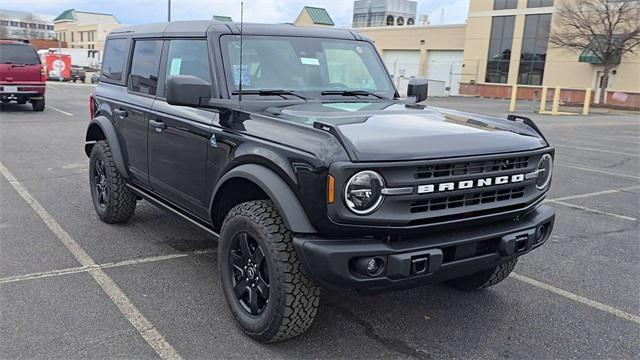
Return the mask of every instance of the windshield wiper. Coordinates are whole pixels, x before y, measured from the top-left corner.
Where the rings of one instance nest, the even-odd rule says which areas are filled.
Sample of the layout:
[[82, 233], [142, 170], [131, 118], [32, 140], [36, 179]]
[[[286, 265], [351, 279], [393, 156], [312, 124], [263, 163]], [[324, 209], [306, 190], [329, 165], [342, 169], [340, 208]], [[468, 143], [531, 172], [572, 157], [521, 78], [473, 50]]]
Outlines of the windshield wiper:
[[369, 91], [363, 90], [327, 90], [329, 91], [325, 91], [321, 92], [321, 95], [332, 95], [353, 96], [373, 96], [379, 99], [384, 99], [384, 97]]
[[[248, 95], [271, 96], [280, 96], [286, 99], [285, 95], [290, 95], [299, 98], [303, 100], [307, 100], [307, 98], [295, 92], [287, 90], [273, 89], [264, 89], [260, 90], [242, 90], [242, 95]], [[236, 90], [232, 92], [233, 95], [237, 95], [241, 92]]]

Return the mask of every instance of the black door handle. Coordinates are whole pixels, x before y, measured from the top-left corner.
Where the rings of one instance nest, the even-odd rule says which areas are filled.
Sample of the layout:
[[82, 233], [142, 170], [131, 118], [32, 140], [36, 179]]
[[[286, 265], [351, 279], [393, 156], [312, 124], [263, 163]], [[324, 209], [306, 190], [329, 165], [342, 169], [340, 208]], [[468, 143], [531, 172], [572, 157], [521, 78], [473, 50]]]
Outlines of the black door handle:
[[166, 129], [167, 128], [167, 124], [161, 121], [151, 120], [150, 119], [149, 124], [154, 127], [156, 131], [160, 132]]
[[122, 118], [126, 118], [128, 115], [127, 111], [123, 109], [114, 109], [113, 111], [118, 117]]

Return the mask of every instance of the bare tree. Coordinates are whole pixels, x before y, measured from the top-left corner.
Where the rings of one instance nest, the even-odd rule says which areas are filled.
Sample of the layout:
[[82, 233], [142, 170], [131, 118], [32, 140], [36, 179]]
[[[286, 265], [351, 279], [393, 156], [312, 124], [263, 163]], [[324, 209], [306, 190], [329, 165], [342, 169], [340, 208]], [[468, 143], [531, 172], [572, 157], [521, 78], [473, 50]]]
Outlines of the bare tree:
[[611, 71], [625, 54], [634, 53], [640, 49], [640, 19], [639, 0], [590, 0], [566, 1], [558, 5], [554, 17], [555, 25], [554, 30], [550, 35], [549, 41], [556, 46], [577, 51], [589, 50], [604, 66], [602, 82], [597, 85], [601, 88], [599, 101], [602, 105], [605, 100], [606, 89]]

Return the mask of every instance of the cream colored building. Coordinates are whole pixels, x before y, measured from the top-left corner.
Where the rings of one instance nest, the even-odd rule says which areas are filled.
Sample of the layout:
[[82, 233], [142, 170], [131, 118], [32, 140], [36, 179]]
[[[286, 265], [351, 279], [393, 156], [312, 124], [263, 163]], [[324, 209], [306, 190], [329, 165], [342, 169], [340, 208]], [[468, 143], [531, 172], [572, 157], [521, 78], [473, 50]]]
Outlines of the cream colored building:
[[329, 14], [326, 9], [317, 7], [305, 6], [301, 11], [294, 23], [295, 26], [325, 27], [332, 27], [335, 25]]
[[[497, 0], [505, 4], [504, 9], [496, 9], [496, 2], [492, 0], [472, 0], [470, 4], [464, 55], [465, 74], [462, 79], [464, 93], [489, 96], [506, 97], [512, 84], [521, 85], [520, 97], [534, 97], [533, 91], [545, 86], [575, 89], [563, 91], [563, 97], [571, 98], [576, 101], [584, 94], [580, 89], [591, 88], [596, 92], [594, 98], [597, 102], [603, 66], [579, 61], [581, 52], [559, 48], [548, 42], [548, 33], [554, 31], [555, 26], [553, 18], [557, 3], [568, 0]], [[640, 55], [625, 55], [609, 80], [607, 103], [640, 107]], [[510, 56], [502, 56], [498, 49], [502, 49], [504, 54], [509, 48]], [[502, 25], [502, 37], [498, 34]]]
[[71, 9], [65, 11], [53, 20], [54, 24], [54, 30], [58, 39], [67, 43], [69, 48], [95, 49], [101, 51], [104, 49], [104, 45], [105, 39], [109, 32], [123, 26], [114, 15], [79, 11]]
[[[395, 76], [425, 76], [432, 79], [434, 75], [439, 79], [448, 78], [449, 95], [475, 95], [504, 98], [510, 97], [512, 85], [519, 84], [518, 98], [532, 98], [539, 95], [542, 86], [566, 88], [562, 92], [562, 98], [568, 102], [581, 102], [584, 96], [584, 88], [594, 89], [594, 99], [598, 99], [598, 85], [601, 80], [603, 65], [580, 61], [581, 53], [556, 47], [548, 42], [548, 35], [554, 28], [553, 16], [559, 1], [580, 1], [571, 0], [471, 0], [467, 24], [443, 26], [412, 26], [404, 27], [358, 28], [357, 30], [373, 39], [381, 53], [389, 70]], [[626, 55], [615, 68], [608, 85], [607, 104], [640, 108], [640, 55]], [[450, 68], [446, 72], [447, 62]]]
[[381, 54], [388, 69], [401, 93], [405, 90], [408, 80], [413, 77], [426, 77], [435, 82], [430, 84], [431, 94], [442, 95], [458, 95], [461, 80], [465, 41], [466, 25], [418, 26], [357, 28], [357, 31], [372, 39]]

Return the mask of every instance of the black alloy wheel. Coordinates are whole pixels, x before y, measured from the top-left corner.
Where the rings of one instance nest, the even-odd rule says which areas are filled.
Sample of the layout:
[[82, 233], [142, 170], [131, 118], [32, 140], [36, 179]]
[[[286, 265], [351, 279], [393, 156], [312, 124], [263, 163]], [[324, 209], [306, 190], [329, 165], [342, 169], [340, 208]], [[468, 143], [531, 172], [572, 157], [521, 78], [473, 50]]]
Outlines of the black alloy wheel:
[[95, 192], [94, 190], [95, 203], [101, 208], [105, 208], [107, 204], [108, 198], [107, 190], [108, 192], [106, 174], [104, 162], [101, 158], [95, 159], [93, 170], [94, 184]]
[[229, 255], [229, 261], [231, 280], [235, 297], [244, 311], [251, 315], [260, 315], [265, 309], [269, 301], [270, 289], [269, 269], [265, 257], [263, 249], [256, 240], [246, 232], [240, 232], [232, 239]]

